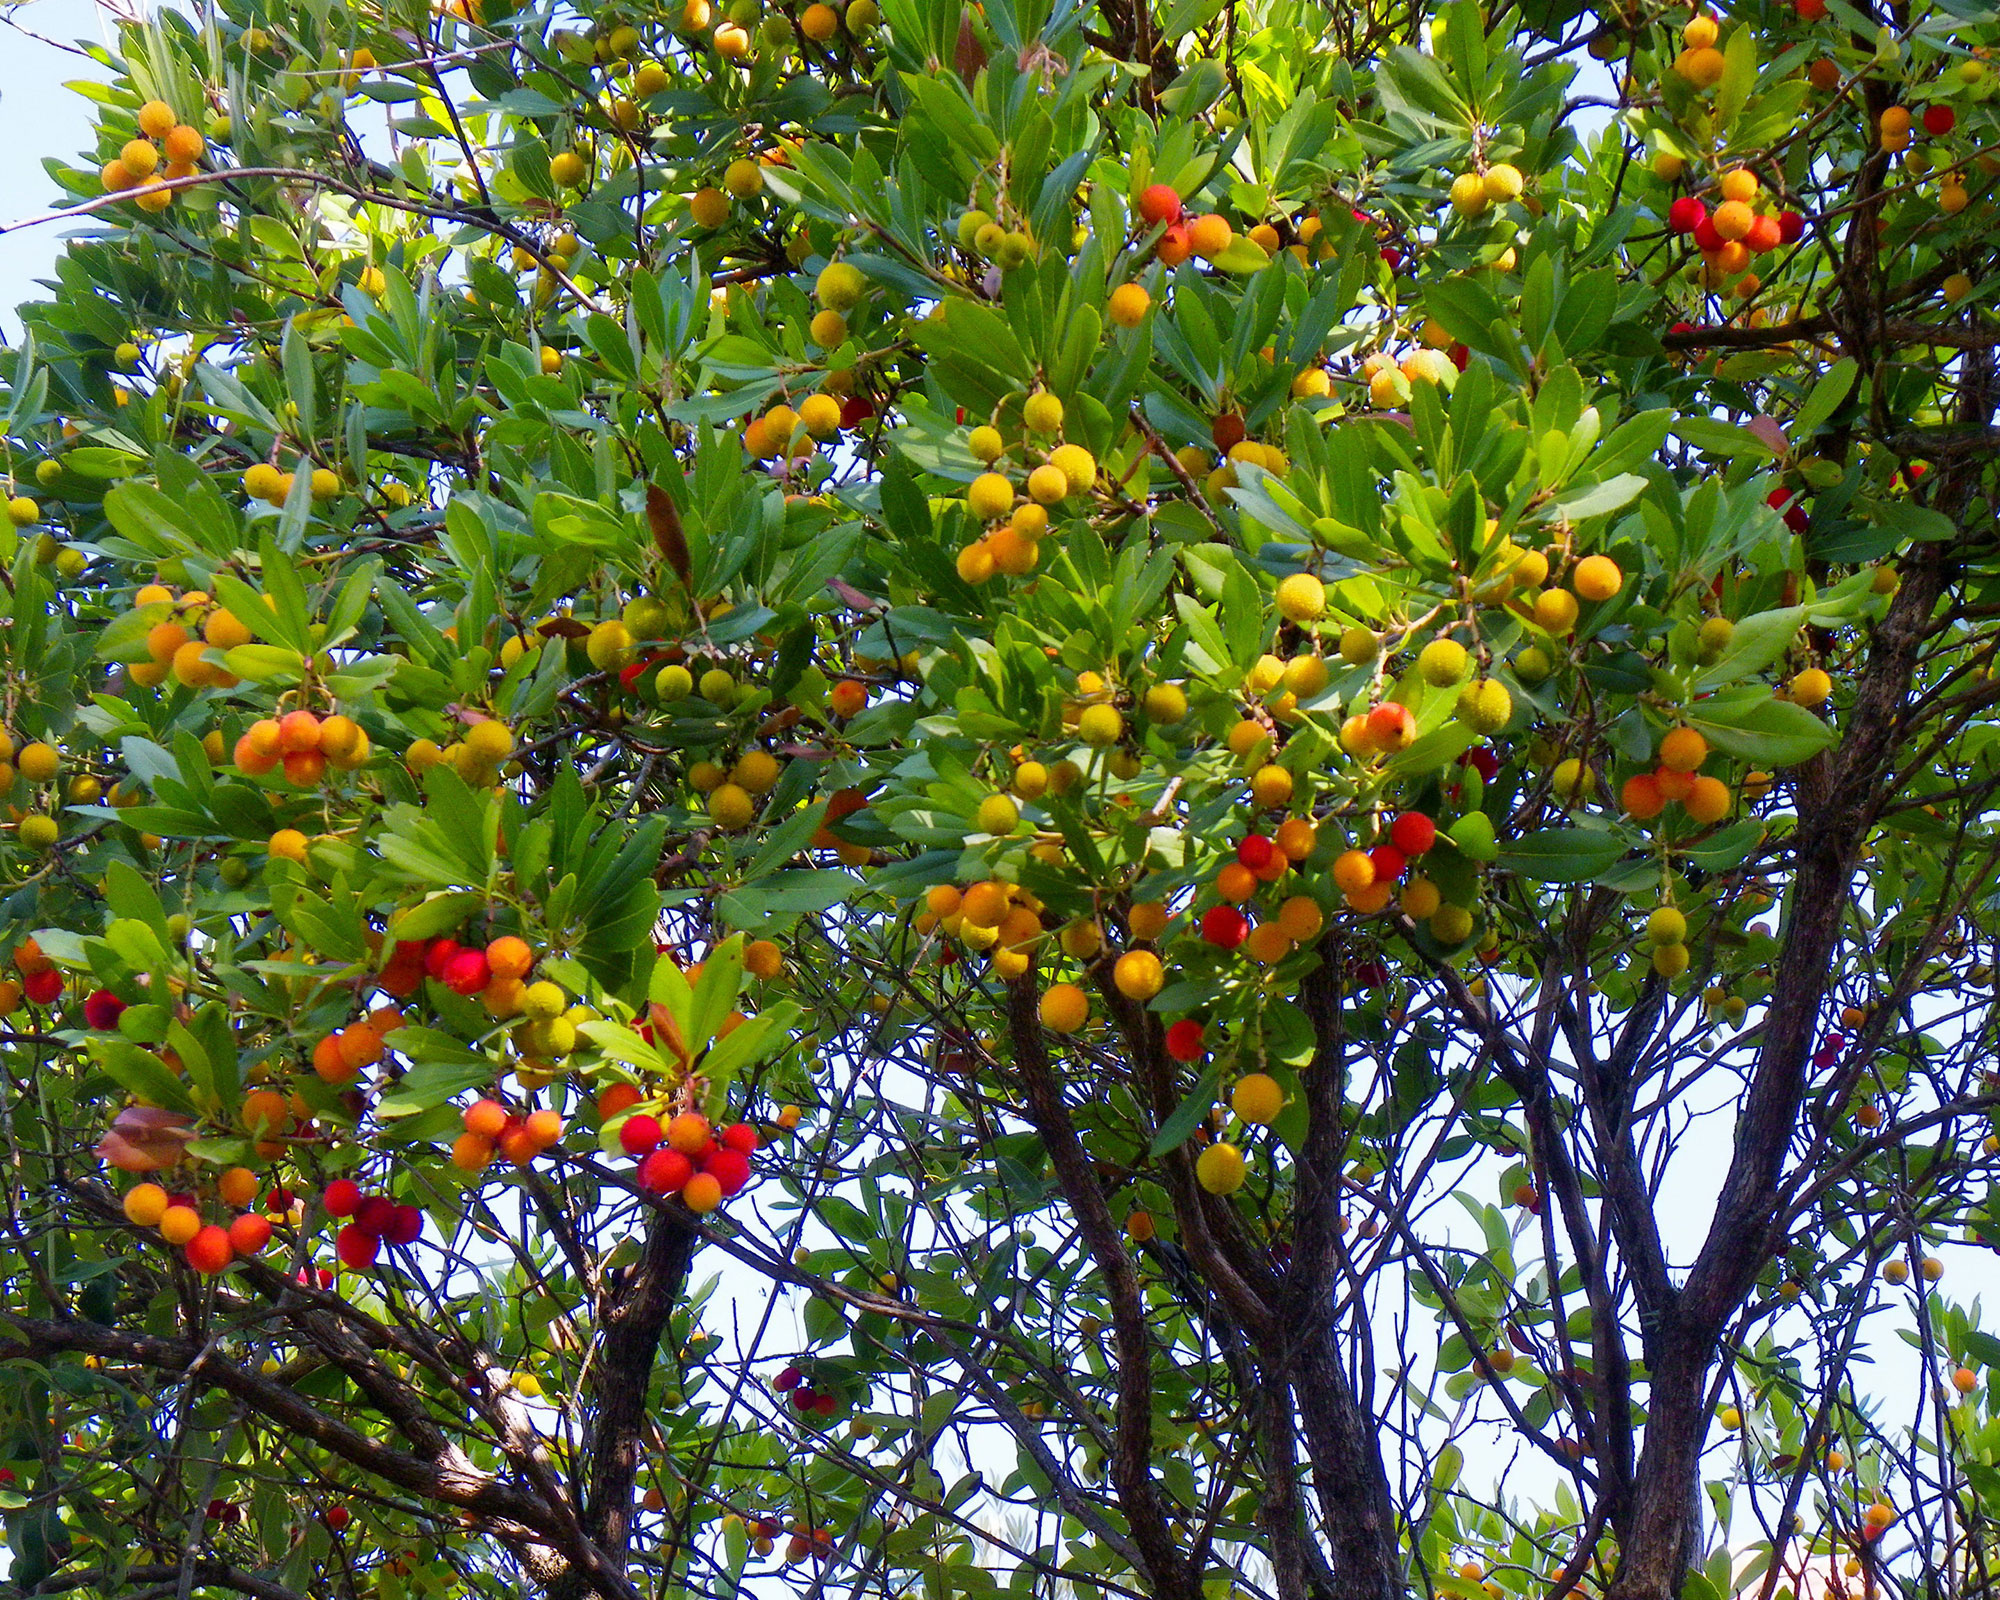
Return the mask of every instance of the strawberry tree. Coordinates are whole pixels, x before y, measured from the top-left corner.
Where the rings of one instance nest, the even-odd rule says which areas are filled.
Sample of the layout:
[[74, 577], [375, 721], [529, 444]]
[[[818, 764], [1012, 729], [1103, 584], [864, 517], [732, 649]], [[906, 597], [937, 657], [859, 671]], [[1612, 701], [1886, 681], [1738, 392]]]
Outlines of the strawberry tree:
[[1997, 1244], [1994, 1028], [1994, 18], [1970, 6], [1319, 7], [1294, 0], [935, 0], [278, 8], [228, 1], [127, 23], [93, 60], [96, 145], [50, 157], [49, 282], [0, 361], [6, 626], [0, 633], [0, 1125], [9, 1177], [0, 1265], [0, 1504], [19, 1593], [298, 1596], [1074, 1593], [1291, 1600], [1986, 1592], [2000, 1504], [1978, 1276]]

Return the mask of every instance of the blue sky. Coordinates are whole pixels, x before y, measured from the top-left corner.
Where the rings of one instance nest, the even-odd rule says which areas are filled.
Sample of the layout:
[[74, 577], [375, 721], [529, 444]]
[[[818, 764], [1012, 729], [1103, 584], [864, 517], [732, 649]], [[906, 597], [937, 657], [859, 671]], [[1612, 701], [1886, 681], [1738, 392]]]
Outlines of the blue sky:
[[[0, 146], [13, 156], [0, 164], [0, 225], [43, 211], [58, 197], [43, 168], [43, 159], [54, 154], [73, 161], [91, 140], [91, 105], [64, 85], [70, 81], [102, 73], [95, 63], [29, 35], [70, 45], [78, 41], [100, 42], [106, 33], [93, 0], [31, 0], [5, 10], [14, 27], [0, 24], [0, 53], [9, 68], [0, 91]], [[0, 235], [0, 327], [11, 340], [19, 328], [13, 307], [36, 294], [36, 279], [46, 276], [61, 239], [58, 225]]]

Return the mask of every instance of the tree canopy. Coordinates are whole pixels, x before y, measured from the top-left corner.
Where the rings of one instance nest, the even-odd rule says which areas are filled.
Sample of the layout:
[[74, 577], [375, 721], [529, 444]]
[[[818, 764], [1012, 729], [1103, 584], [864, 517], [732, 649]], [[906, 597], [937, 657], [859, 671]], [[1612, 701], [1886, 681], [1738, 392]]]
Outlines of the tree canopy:
[[219, 0], [125, 24], [92, 63], [97, 145], [48, 159], [52, 278], [0, 360], [5, 463], [0, 1030], [0, 1497], [15, 1592], [117, 1596], [1073, 1596], [1296, 1600], [1990, 1596], [2000, 1555], [2000, 1430], [1977, 1291], [1997, 1246], [1996, 907], [1996, 12], [1978, 0], [1736, 0], [1726, 9], [1247, 0], [590, 0], [573, 8]]

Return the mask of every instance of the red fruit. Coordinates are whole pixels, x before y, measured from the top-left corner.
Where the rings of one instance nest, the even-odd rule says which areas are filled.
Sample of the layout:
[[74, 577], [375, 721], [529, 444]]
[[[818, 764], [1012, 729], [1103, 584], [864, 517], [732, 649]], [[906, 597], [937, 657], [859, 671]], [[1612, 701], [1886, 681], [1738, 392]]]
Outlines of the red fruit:
[[227, 1232], [228, 1242], [236, 1255], [253, 1256], [261, 1252], [270, 1239], [272, 1231], [271, 1224], [265, 1216], [255, 1213], [244, 1213], [234, 1219]]
[[1454, 343], [1447, 350], [1448, 357], [1459, 371], [1464, 372], [1469, 367], [1470, 351], [1468, 346], [1462, 343]]
[[1704, 218], [1691, 230], [1695, 244], [1705, 253], [1712, 253], [1720, 250], [1727, 241], [1719, 233], [1711, 220]]
[[723, 1130], [719, 1137], [724, 1146], [747, 1156], [754, 1153], [759, 1147], [760, 1142], [756, 1129], [746, 1123], [739, 1122]]
[[1678, 320], [1670, 325], [1669, 333], [1673, 335], [1687, 335], [1696, 332], [1695, 325], [1684, 320]]
[[1392, 845], [1381, 845], [1370, 851], [1369, 856], [1374, 869], [1375, 881], [1381, 883], [1394, 882], [1402, 876], [1407, 864], [1404, 853]]
[[363, 1199], [355, 1212], [352, 1226], [378, 1238], [382, 1237], [391, 1225], [397, 1208], [394, 1202], [384, 1195], [373, 1195]]
[[838, 1401], [835, 1395], [828, 1393], [822, 1393], [815, 1397], [814, 1408], [820, 1416], [831, 1416], [837, 1409]]
[[1235, 949], [1247, 936], [1250, 927], [1244, 915], [1233, 906], [1217, 905], [1204, 914], [1201, 923], [1201, 935], [1205, 941], [1222, 949]]
[[190, 1266], [199, 1272], [210, 1275], [219, 1274], [228, 1267], [234, 1255], [229, 1232], [218, 1225], [210, 1224], [203, 1227], [184, 1247], [184, 1255]]
[[322, 1199], [323, 1208], [329, 1217], [346, 1218], [354, 1216], [362, 1201], [362, 1193], [358, 1185], [353, 1180], [342, 1178], [331, 1181], [325, 1188]]
[[1165, 1043], [1169, 1055], [1179, 1062], [1192, 1062], [1200, 1059], [1205, 1052], [1204, 1040], [1205, 1029], [1202, 1023], [1191, 1017], [1176, 1022], [1167, 1029]]
[[642, 1156], [654, 1150], [659, 1144], [663, 1135], [662, 1126], [657, 1117], [642, 1112], [628, 1118], [622, 1125], [619, 1132], [620, 1145], [627, 1155]]
[[442, 980], [447, 965], [460, 951], [461, 947], [456, 941], [447, 937], [430, 940], [425, 948], [424, 957], [425, 970], [431, 978]]
[[641, 1189], [654, 1194], [678, 1194], [694, 1174], [694, 1166], [688, 1156], [670, 1148], [660, 1148], [648, 1154], [641, 1163], [636, 1177]]
[[807, 1411], [813, 1407], [817, 1398], [816, 1392], [808, 1387], [801, 1387], [793, 1392], [792, 1403], [795, 1409], [801, 1412]]
[[322, 1290], [327, 1290], [333, 1287], [336, 1275], [332, 1269], [322, 1267], [317, 1269], [316, 1278], [318, 1287]]
[[639, 660], [631, 663], [621, 670], [618, 675], [620, 686], [627, 691], [632, 691], [642, 675], [648, 671], [654, 664], [651, 660]]
[[323, 1514], [322, 1520], [329, 1530], [338, 1533], [347, 1527], [351, 1519], [351, 1513], [345, 1505], [335, 1505], [328, 1508]]
[[1795, 243], [1803, 236], [1805, 229], [1805, 218], [1799, 213], [1787, 210], [1779, 213], [1777, 219], [1781, 243], [1788, 244]]
[[789, 1365], [781, 1371], [773, 1382], [774, 1391], [781, 1393], [790, 1393], [800, 1385], [803, 1375], [795, 1365]]
[[1417, 733], [1415, 717], [1408, 707], [1396, 702], [1390, 701], [1378, 704], [1367, 713], [1367, 729], [1369, 737], [1378, 750], [1393, 753], [1405, 749], [1415, 740]]
[[121, 1015], [127, 1004], [116, 995], [107, 990], [100, 989], [87, 996], [84, 1002], [83, 1013], [86, 1027], [98, 1031], [110, 1031], [116, 1028]]
[[415, 1242], [422, 1234], [424, 1214], [420, 1208], [412, 1205], [396, 1205], [393, 1210], [383, 1233], [384, 1242], [394, 1246], [406, 1246]]
[[1777, 248], [1783, 242], [1777, 218], [1767, 215], [1759, 215], [1754, 218], [1750, 228], [1742, 241], [1753, 254], [1765, 253]]
[[1796, 501], [1792, 492], [1783, 488], [1772, 489], [1766, 498], [1767, 504], [1780, 511], [1787, 528], [1796, 533], [1805, 533], [1810, 525], [1809, 515]]
[[296, 1196], [287, 1189], [280, 1187], [271, 1190], [265, 1198], [264, 1207], [266, 1214], [275, 1219], [282, 1219], [288, 1215], [296, 1200]]
[[459, 995], [469, 997], [483, 991], [491, 980], [490, 966], [483, 950], [467, 948], [457, 951], [445, 965], [442, 978], [445, 985]]
[[336, 1237], [336, 1255], [343, 1265], [354, 1270], [366, 1270], [375, 1264], [380, 1241], [378, 1236], [352, 1223], [340, 1230]]
[[1238, 413], [1231, 411], [1218, 414], [1212, 422], [1211, 437], [1217, 451], [1223, 455], [1247, 437], [1246, 428], [1243, 417]]
[[1672, 201], [1668, 215], [1669, 226], [1675, 233], [1688, 234], [1696, 232], [1708, 219], [1708, 210], [1703, 201], [1693, 196], [1684, 196]]
[[1934, 137], [1943, 137], [1952, 132], [1956, 121], [1955, 111], [1947, 104], [1932, 104], [1923, 111], [1922, 120], [1925, 131]]
[[840, 425], [844, 429], [853, 429], [876, 415], [876, 408], [870, 400], [860, 396], [850, 396], [843, 402]]
[[1826, 0], [1795, 0], [1795, 13], [1801, 21], [1811, 23], [1824, 20], [1828, 13]]
[[1148, 226], [1178, 223], [1184, 211], [1181, 198], [1170, 184], [1153, 184], [1142, 191], [1137, 200], [1137, 208], [1140, 216]]
[[1396, 818], [1390, 829], [1390, 842], [1406, 857], [1422, 856], [1434, 846], [1437, 830], [1434, 822], [1429, 816], [1419, 812], [1404, 812]]
[[1480, 747], [1467, 752], [1461, 759], [1463, 763], [1472, 767], [1479, 772], [1483, 780], [1490, 783], [1499, 774], [1500, 762], [1496, 753], [1489, 748]]
[[64, 989], [64, 977], [60, 970], [51, 966], [23, 974], [23, 992], [28, 1001], [35, 1005], [45, 1007], [55, 1004], [60, 998]]
[[725, 1197], [732, 1196], [741, 1191], [750, 1179], [752, 1167], [749, 1156], [739, 1151], [725, 1147], [716, 1147], [703, 1160], [701, 1169], [715, 1179]]
[[1260, 872], [1270, 864], [1276, 847], [1268, 836], [1250, 835], [1237, 847], [1236, 858], [1240, 864], [1255, 872]]

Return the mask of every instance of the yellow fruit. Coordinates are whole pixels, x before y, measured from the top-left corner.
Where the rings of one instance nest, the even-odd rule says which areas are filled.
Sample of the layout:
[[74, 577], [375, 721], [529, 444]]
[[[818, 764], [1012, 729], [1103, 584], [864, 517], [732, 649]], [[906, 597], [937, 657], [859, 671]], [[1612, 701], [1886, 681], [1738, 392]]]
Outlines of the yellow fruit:
[[1241, 1152], [1234, 1144], [1218, 1141], [1202, 1151], [1196, 1162], [1196, 1177], [1202, 1188], [1212, 1194], [1229, 1195], [1241, 1189], [1247, 1177], [1246, 1165]]
[[1087, 492], [1095, 485], [1097, 474], [1097, 462], [1089, 451], [1078, 445], [1064, 444], [1050, 452], [1049, 465], [1059, 470], [1066, 480], [1068, 494], [1075, 495]]
[[1523, 191], [1524, 179], [1519, 169], [1508, 163], [1502, 162], [1490, 165], [1482, 179], [1483, 188], [1487, 199], [1493, 203], [1506, 203], [1518, 198]]
[[755, 815], [755, 804], [750, 794], [738, 784], [725, 782], [716, 787], [707, 797], [706, 805], [707, 813], [712, 821], [725, 831], [734, 832], [749, 826]]
[[858, 303], [865, 289], [865, 281], [858, 269], [846, 262], [831, 262], [823, 269], [816, 280], [815, 291], [820, 303], [826, 308], [845, 313]]
[[1454, 210], [1463, 217], [1476, 218], [1486, 210], [1490, 203], [1484, 182], [1480, 174], [1468, 171], [1460, 174], [1453, 180], [1449, 192], [1449, 201]]
[[1722, 52], [1711, 45], [1685, 48], [1674, 61], [1674, 70], [1686, 81], [1703, 90], [1711, 88], [1721, 80], [1727, 63]]
[[562, 151], [550, 159], [550, 176], [557, 185], [564, 187], [574, 187], [581, 184], [588, 171], [587, 163], [582, 155], [574, 151]]
[[1810, 667], [1800, 671], [1791, 678], [1786, 687], [1790, 699], [1802, 706], [1813, 707], [1821, 704], [1828, 699], [1832, 691], [1832, 679], [1823, 669]]
[[1116, 743], [1123, 735], [1124, 727], [1122, 715], [1111, 705], [1098, 704], [1085, 707], [1078, 719], [1077, 732], [1084, 743], [1097, 747], [1105, 747]]
[[723, 186], [730, 195], [740, 200], [752, 199], [760, 194], [764, 185], [762, 169], [756, 161], [739, 158], [729, 164], [724, 173]]
[[1441, 688], [1456, 684], [1464, 677], [1470, 658], [1464, 646], [1455, 640], [1440, 638], [1427, 643], [1419, 654], [1417, 665], [1420, 674], [1430, 686]]
[[697, 226], [707, 229], [720, 228], [728, 220], [730, 209], [729, 197], [721, 190], [711, 185], [699, 188], [689, 199], [690, 214]]
[[1266, 1126], [1275, 1121], [1284, 1106], [1284, 1094], [1279, 1082], [1267, 1074], [1252, 1072], [1240, 1079], [1232, 1091], [1231, 1106], [1238, 1118], [1247, 1124]]
[[45, 742], [36, 741], [22, 747], [15, 763], [21, 776], [31, 782], [38, 783], [53, 781], [60, 769], [60, 756], [54, 748]]
[[983, 522], [994, 521], [1006, 516], [1014, 505], [1014, 486], [1004, 477], [996, 473], [986, 473], [975, 479], [966, 490], [966, 502], [968, 509], [976, 520]]
[[1030, 472], [1026, 486], [1029, 496], [1038, 503], [1046, 506], [1055, 504], [1068, 496], [1070, 489], [1068, 478], [1061, 468], [1050, 463], [1035, 468]]
[[1133, 950], [1121, 955], [1114, 966], [1113, 980], [1120, 993], [1132, 1000], [1142, 1002], [1150, 1000], [1160, 992], [1164, 985], [1164, 968], [1158, 957], [1149, 951]]
[[480, 762], [496, 766], [512, 754], [514, 747], [514, 735], [506, 723], [490, 718], [469, 727], [464, 736], [464, 745]]
[[1144, 287], [1135, 283], [1126, 283], [1111, 292], [1107, 305], [1107, 315], [1114, 326], [1130, 329], [1143, 321], [1151, 306], [1151, 297]]
[[1277, 587], [1276, 599], [1278, 608], [1288, 621], [1298, 624], [1320, 620], [1326, 612], [1326, 594], [1323, 582], [1311, 573], [1294, 573], [1281, 580]]
[[1250, 783], [1251, 797], [1254, 805], [1261, 810], [1276, 809], [1289, 804], [1296, 786], [1292, 775], [1286, 768], [1267, 763], [1253, 772]]
[[1044, 1027], [1059, 1034], [1072, 1034], [1079, 1030], [1088, 1019], [1090, 1009], [1088, 997], [1082, 989], [1073, 984], [1059, 983], [1044, 991], [1039, 1004], [1039, 1014]]
[[1060, 398], [1046, 391], [1038, 391], [1029, 395], [1023, 404], [1023, 422], [1029, 433], [1052, 434], [1060, 430], [1064, 416], [1064, 408]]
[[1572, 574], [1570, 586], [1579, 599], [1595, 602], [1602, 602], [1616, 595], [1622, 587], [1623, 575], [1617, 564], [1608, 557], [1601, 555], [1590, 555], [1578, 562]]
[[994, 836], [1004, 836], [1012, 833], [1019, 822], [1019, 811], [1013, 801], [1004, 794], [991, 794], [978, 807], [976, 822], [977, 831]]

